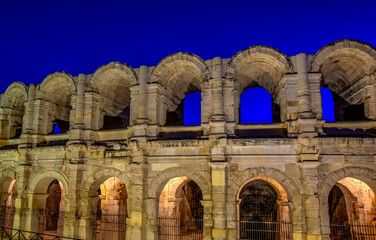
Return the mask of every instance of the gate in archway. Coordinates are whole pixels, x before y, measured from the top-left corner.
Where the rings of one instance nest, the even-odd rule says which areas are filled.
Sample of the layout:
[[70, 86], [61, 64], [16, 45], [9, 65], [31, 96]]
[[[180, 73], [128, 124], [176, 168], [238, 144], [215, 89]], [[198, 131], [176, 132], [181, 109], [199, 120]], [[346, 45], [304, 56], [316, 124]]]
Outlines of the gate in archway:
[[92, 225], [96, 240], [116, 240], [125, 239], [126, 231], [126, 219], [127, 215], [103, 214], [97, 214], [92, 217], [93, 221]]
[[194, 219], [190, 218], [184, 219], [178, 218], [158, 217], [159, 233], [159, 240], [203, 240], [203, 219]]

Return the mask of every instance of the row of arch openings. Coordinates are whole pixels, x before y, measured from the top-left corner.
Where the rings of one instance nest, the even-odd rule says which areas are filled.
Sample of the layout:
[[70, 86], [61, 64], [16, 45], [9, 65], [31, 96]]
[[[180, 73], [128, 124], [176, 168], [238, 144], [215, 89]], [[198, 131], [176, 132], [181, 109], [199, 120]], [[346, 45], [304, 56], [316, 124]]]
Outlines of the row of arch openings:
[[[286, 191], [279, 183], [269, 177], [255, 177], [243, 183], [237, 194], [237, 239], [290, 239], [291, 231], [289, 201]], [[376, 196], [370, 187], [362, 181], [354, 178], [346, 177], [339, 181], [332, 187], [327, 200], [331, 239], [361, 239], [365, 236], [376, 236]], [[204, 220], [203, 194], [198, 184], [188, 177], [177, 177], [167, 181], [158, 197], [157, 211], [158, 215], [158, 227], [159, 239], [169, 239], [173, 236], [185, 239], [202, 239], [205, 225]], [[91, 231], [90, 239], [124, 239], [126, 232], [127, 204], [128, 194], [124, 183], [116, 177], [110, 177], [101, 183], [96, 191], [92, 191], [91, 206]], [[62, 183], [57, 179], [49, 177], [39, 181], [35, 187], [33, 197], [31, 229], [35, 231], [62, 236], [65, 216], [64, 209], [64, 202], [65, 190]], [[16, 179], [5, 178], [2, 182], [0, 216], [0, 224], [5, 227], [12, 228], [16, 213], [15, 204], [18, 194]]]

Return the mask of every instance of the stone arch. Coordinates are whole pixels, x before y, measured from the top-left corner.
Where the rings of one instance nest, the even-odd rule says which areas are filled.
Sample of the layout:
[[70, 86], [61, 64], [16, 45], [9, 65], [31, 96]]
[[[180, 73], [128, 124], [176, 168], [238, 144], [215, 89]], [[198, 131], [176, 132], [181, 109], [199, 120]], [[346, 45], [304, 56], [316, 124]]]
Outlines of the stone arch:
[[125, 189], [127, 193], [126, 204], [125, 208], [128, 215], [131, 215], [132, 210], [131, 205], [132, 201], [132, 191], [131, 193], [132, 182], [130, 178], [126, 174], [126, 173], [114, 168], [100, 168], [93, 172], [87, 172], [83, 177], [82, 188], [80, 207], [80, 214], [79, 212], [81, 218], [87, 218], [91, 220], [86, 227], [86, 231], [83, 231], [89, 239], [95, 239], [100, 237], [99, 233], [103, 234], [103, 231], [99, 231], [96, 226], [97, 222], [94, 218], [100, 219], [102, 215], [101, 212], [98, 216], [98, 207], [100, 210], [101, 204], [100, 199], [98, 194], [98, 190], [103, 183], [107, 180], [114, 177], [121, 181], [121, 182], [125, 184]]
[[202, 82], [208, 80], [210, 77], [210, 72], [208, 67], [202, 59], [196, 55], [189, 53], [183, 52], [179, 52], [168, 56], [161, 60], [151, 73], [150, 82], [155, 83], [159, 83], [163, 87], [173, 96], [181, 100], [189, 93], [195, 90], [202, 91]]
[[288, 200], [287, 192], [286, 191], [281, 184], [274, 180], [274, 179], [262, 176], [256, 176], [244, 182], [239, 188], [237, 195], [237, 201], [239, 200], [239, 196], [242, 189], [245, 186], [249, 183], [256, 180], [262, 180], [268, 183], [274, 188], [278, 195], [278, 198], [282, 201], [283, 201], [287, 202]]
[[[294, 71], [293, 65], [290, 59], [285, 54], [278, 50], [269, 46], [257, 45], [258, 46], [253, 46], [238, 52], [228, 61], [225, 71], [225, 78], [232, 78], [238, 81], [240, 92], [243, 92], [246, 87], [250, 84], [250, 80], [256, 81], [257, 84], [269, 91], [269, 92], [274, 98], [276, 93], [272, 84], [277, 85], [285, 73]], [[267, 81], [264, 84], [263, 81]]]
[[375, 112], [373, 103], [375, 96], [369, 93], [376, 83], [374, 75], [376, 71], [376, 48], [366, 43], [360, 41], [348, 39], [343, 39], [329, 44], [320, 49], [313, 57], [310, 64], [310, 72], [321, 72], [321, 85], [328, 88], [333, 93], [335, 104], [335, 115], [336, 120], [366, 120], [366, 118], [374, 119]]
[[323, 234], [329, 236], [330, 232], [330, 222], [328, 208], [329, 210], [328, 202], [328, 198], [331, 190], [337, 183], [339, 181], [347, 177], [355, 178], [362, 181], [368, 185], [375, 194], [376, 184], [374, 180], [376, 175], [376, 171], [372, 169], [366, 167], [356, 166], [350, 166], [338, 169], [325, 176], [319, 184], [318, 189], [319, 189], [320, 211], [322, 231]]
[[277, 110], [275, 114], [284, 121], [286, 109], [285, 98], [283, 92], [285, 82], [281, 81], [286, 73], [294, 72], [294, 67], [290, 59], [282, 52], [274, 48], [266, 46], [259, 45], [257, 46], [253, 46], [238, 52], [228, 62], [226, 67], [224, 76], [228, 79], [233, 79], [235, 88], [237, 92], [235, 96], [235, 119], [238, 119], [239, 114], [240, 97], [247, 88], [258, 87], [264, 88], [272, 96], [273, 109]]
[[7, 88], [4, 94], [3, 101], [2, 105], [5, 107], [17, 110], [24, 111], [24, 104], [28, 99], [28, 88], [24, 83], [18, 82], [14, 82]]
[[149, 198], [156, 198], [157, 200], [165, 185], [169, 180], [173, 178], [185, 176], [189, 178], [195, 182], [199, 186], [201, 190], [203, 195], [203, 199], [206, 200], [210, 198], [211, 194], [211, 185], [209, 181], [200, 173], [192, 169], [185, 167], [173, 167], [165, 170], [159, 173], [151, 182], [148, 193]]
[[267, 177], [271, 183], [275, 184], [279, 184], [284, 190], [286, 194], [283, 198], [287, 198], [288, 202], [288, 206], [290, 210], [290, 219], [293, 225], [293, 232], [303, 232], [305, 227], [302, 211], [301, 193], [301, 189], [299, 185], [291, 178], [285, 173], [279, 170], [272, 168], [256, 167], [258, 168], [249, 168], [243, 171], [238, 173], [233, 179], [229, 181], [227, 196], [229, 208], [227, 211], [231, 216], [229, 216], [230, 221], [236, 221], [237, 205], [237, 199], [238, 193], [242, 186], [251, 180], [256, 180], [258, 179], [265, 180]]
[[0, 134], [4, 138], [20, 137], [22, 131], [23, 119], [25, 112], [25, 103], [28, 99], [28, 89], [26, 85], [22, 83], [18, 82], [14, 82], [6, 89], [5, 93], [1, 96], [0, 109], [0, 113], [2, 121], [2, 129], [0, 130]]
[[138, 78], [136, 73], [133, 68], [124, 63], [118, 62], [111, 62], [98, 68], [89, 80], [89, 85], [95, 92], [99, 93], [101, 97], [99, 101], [102, 114], [100, 121], [101, 123], [103, 120], [103, 128], [107, 129], [124, 128], [128, 126], [130, 121], [131, 87], [138, 84]]
[[252, 179], [256, 179], [261, 178], [259, 179], [267, 178], [272, 179], [272, 183], [275, 184], [277, 183], [281, 185], [286, 192], [288, 200], [292, 201], [296, 197], [300, 196], [300, 187], [296, 184], [294, 180], [290, 178], [287, 174], [284, 173], [279, 170], [272, 168], [264, 168], [260, 167], [258, 168], [249, 168], [241, 172], [230, 182], [228, 196], [235, 201], [237, 197], [239, 189], [245, 183]]
[[[376, 62], [376, 48], [369, 44], [361, 41], [349, 39], [342, 39], [328, 44], [323, 47], [316, 53], [311, 61], [310, 70], [312, 72], [320, 72], [322, 69], [322, 65], [326, 59], [332, 55], [337, 51], [343, 54], [349, 53], [349, 50], [357, 51], [357, 53], [361, 54], [361, 57], [368, 60], [371, 60], [371, 62]], [[369, 68], [369, 75], [373, 72], [371, 68]]]
[[42, 99], [47, 100], [59, 106], [66, 107], [70, 106], [71, 96], [77, 91], [75, 82], [73, 78], [69, 73], [63, 72], [56, 72], [47, 76], [43, 81], [40, 86], [41, 96]]
[[63, 187], [66, 194], [68, 193], [69, 185], [68, 178], [65, 173], [53, 170], [45, 170], [43, 171], [34, 173], [29, 187], [29, 193], [34, 193], [32, 194], [39, 193], [46, 193], [49, 186], [52, 181], [56, 179], [61, 183]]
[[97, 192], [96, 192], [100, 185], [109, 178], [114, 177], [118, 178], [119, 179], [125, 184], [127, 192], [129, 193], [132, 186], [132, 182], [125, 173], [117, 169], [111, 168], [107, 168], [105, 169], [101, 169], [97, 171], [94, 173], [88, 173], [89, 175], [84, 176], [85, 180], [83, 183], [82, 190], [82, 196], [87, 197], [91, 197], [96, 196]]

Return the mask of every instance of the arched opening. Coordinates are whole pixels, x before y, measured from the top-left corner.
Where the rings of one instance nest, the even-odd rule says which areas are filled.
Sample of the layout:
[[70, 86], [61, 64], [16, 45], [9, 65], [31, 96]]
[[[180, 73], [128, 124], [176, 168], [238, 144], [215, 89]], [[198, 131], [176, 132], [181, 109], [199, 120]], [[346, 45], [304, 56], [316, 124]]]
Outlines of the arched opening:
[[183, 126], [201, 125], [201, 92], [193, 86], [189, 87], [191, 93], [187, 94], [185, 98], [180, 101], [180, 104], [177, 105], [174, 111], [168, 111], [166, 117], [166, 126]]
[[201, 92], [199, 91], [195, 91], [195, 92], [188, 94], [185, 98], [183, 102], [184, 102], [184, 125], [200, 125], [201, 123]]
[[53, 235], [62, 235], [63, 233], [65, 213], [64, 212], [64, 202], [65, 190], [62, 183], [57, 179], [53, 177], [45, 177], [37, 183], [33, 192], [33, 200], [31, 220], [31, 231]]
[[369, 186], [360, 180], [353, 178], [347, 177], [335, 183], [337, 184], [331, 189], [328, 199], [330, 224], [330, 235], [332, 239], [359, 239], [376, 238], [376, 200], [374, 192], [370, 188]]
[[70, 124], [70, 114], [73, 107], [71, 101], [72, 96], [76, 90], [75, 81], [74, 83], [73, 77], [66, 73], [62, 72], [58, 72], [48, 75], [40, 86], [40, 95], [41, 99], [46, 100], [40, 102], [40, 107], [44, 107], [51, 110], [49, 111], [41, 112], [42, 115], [37, 119], [43, 123], [39, 125], [39, 130], [41, 134], [54, 134], [65, 133], [69, 130]]
[[125, 184], [119, 179], [115, 177], [111, 177], [102, 183], [97, 190], [97, 194], [98, 198], [95, 205], [94, 214], [92, 218], [93, 222], [92, 224], [93, 228], [93, 239], [100, 240], [104, 240], [109, 239], [116, 240], [125, 239], [126, 231], [127, 205], [127, 193]]
[[23, 118], [25, 113], [25, 105], [24, 105], [27, 100], [27, 87], [23, 83], [15, 82], [10, 85], [7, 89], [3, 95], [0, 105], [0, 118], [1, 118], [0, 122], [1, 126], [0, 133], [0, 138], [10, 139], [11, 138], [20, 138], [22, 131]]
[[130, 116], [130, 106], [128, 106], [122, 110], [119, 114], [115, 116], [107, 115], [104, 116], [103, 125], [103, 130], [116, 129], [124, 129], [128, 127], [129, 126]]
[[11, 180], [9, 178], [7, 182], [5, 179], [4, 184], [8, 185], [9, 186], [6, 192], [2, 192], [1, 194], [1, 198], [3, 202], [0, 206], [0, 226], [4, 226], [9, 234], [12, 232], [13, 225], [15, 213], [16, 211], [15, 207], [15, 203], [18, 193], [17, 185], [16, 180]]
[[276, 122], [280, 122], [280, 109], [279, 105], [275, 103], [272, 97], [266, 89], [259, 87], [252, 87], [245, 90], [241, 96], [240, 101], [240, 120], [241, 124], [270, 123]]
[[286, 192], [280, 184], [271, 179], [263, 177], [259, 177], [248, 181], [241, 187], [237, 197], [238, 203], [238, 239], [290, 239], [290, 218], [289, 209], [287, 203], [288, 201]]
[[344, 99], [339, 95], [336, 92], [332, 91], [325, 87], [321, 87], [322, 100], [323, 114], [323, 118], [326, 122], [341, 121], [354, 121], [367, 120], [364, 110], [364, 103], [356, 104], [351, 104]]
[[55, 178], [50, 184], [47, 190], [47, 196], [44, 213], [45, 218], [44, 223], [44, 229], [46, 233], [57, 235], [62, 235], [63, 231], [64, 221], [64, 201], [61, 196], [64, 196], [64, 191], [61, 183]]
[[170, 239], [202, 239], [203, 235], [203, 207], [201, 203], [202, 197], [202, 193], [200, 188], [194, 181], [187, 177], [176, 177], [167, 182], [159, 197], [158, 213], [159, 235], [159, 239], [167, 240]]
[[334, 112], [335, 112], [334, 108], [335, 108], [333, 97], [333, 94], [328, 88], [322, 87], [321, 88], [322, 105], [323, 119], [327, 122], [331, 122], [335, 121], [335, 117]]

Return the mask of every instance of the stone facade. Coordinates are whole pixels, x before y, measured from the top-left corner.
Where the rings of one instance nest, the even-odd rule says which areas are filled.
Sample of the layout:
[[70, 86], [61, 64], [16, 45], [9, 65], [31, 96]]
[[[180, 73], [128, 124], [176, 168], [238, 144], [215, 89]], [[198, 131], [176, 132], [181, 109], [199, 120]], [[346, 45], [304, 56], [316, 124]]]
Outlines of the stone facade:
[[[51, 73], [39, 84], [26, 85], [19, 82], [12, 83], [0, 98], [0, 177], [1, 205], [10, 204], [9, 197], [13, 199], [15, 209], [13, 228], [37, 231], [40, 211], [45, 208], [51, 183], [58, 179], [61, 187], [60, 211], [64, 211], [63, 220], [63, 235], [85, 239], [95, 238], [92, 233], [93, 213], [99, 211], [98, 198], [109, 202], [126, 198], [126, 203], [116, 204], [126, 206], [126, 239], [158, 239], [158, 215], [161, 211], [160, 196], [167, 183], [173, 178], [184, 177], [180, 182], [193, 181], [200, 188], [203, 225], [203, 239], [238, 239], [241, 196], [248, 196], [243, 186], [258, 187], [248, 183], [255, 180], [267, 182], [271, 187], [261, 187], [276, 198], [280, 207], [277, 218], [292, 222], [291, 238], [295, 240], [329, 239], [331, 219], [328, 198], [334, 186], [345, 188], [341, 180], [349, 178], [360, 180], [354, 186], [366, 185], [372, 193], [376, 191], [376, 142], [375, 138], [376, 118], [376, 49], [368, 44], [353, 40], [344, 39], [325, 46], [314, 55], [301, 54], [288, 56], [273, 48], [265, 46], [254, 46], [239, 52], [230, 59], [216, 58], [204, 61], [196, 55], [180, 52], [166, 57], [157, 66], [134, 69], [123, 63], [112, 62], [101, 67], [92, 74], [75, 76], [62, 72]], [[280, 108], [280, 122], [271, 124], [240, 124], [239, 117], [240, 96], [248, 87], [259, 86], [267, 90]], [[320, 86], [328, 87], [343, 102], [337, 101], [335, 105], [359, 106], [364, 113], [364, 120], [328, 122], [323, 121]], [[201, 126], [168, 126], [168, 113], [176, 111], [186, 95], [193, 91], [201, 91]], [[358, 213], [374, 214], [375, 210], [374, 195], [364, 201], [349, 188], [343, 195], [368, 204], [366, 210], [358, 208]], [[106, 180], [114, 177], [122, 182], [121, 190], [104, 190]], [[172, 198], [187, 190], [181, 187], [175, 192], [162, 193], [170, 199], [164, 206], [173, 205], [178, 209], [179, 203], [170, 204]], [[51, 135], [55, 123], [63, 133]], [[344, 107], [338, 108], [336, 114], [344, 116]], [[112, 192], [111, 199], [103, 195], [106, 191]]]

